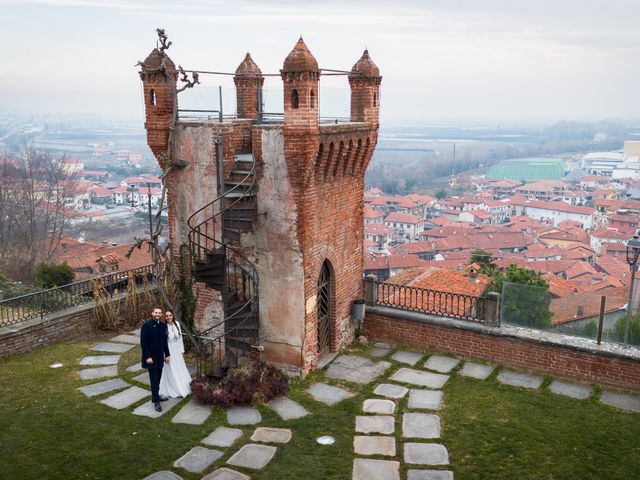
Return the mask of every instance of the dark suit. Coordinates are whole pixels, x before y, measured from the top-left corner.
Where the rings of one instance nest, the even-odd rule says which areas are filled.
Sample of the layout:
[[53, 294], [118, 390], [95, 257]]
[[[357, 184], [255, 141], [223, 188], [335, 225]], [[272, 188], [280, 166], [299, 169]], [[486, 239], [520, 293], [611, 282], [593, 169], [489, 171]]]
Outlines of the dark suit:
[[[170, 356], [167, 337], [167, 325], [163, 322], [150, 319], [143, 324], [140, 334], [140, 343], [142, 351], [142, 367], [148, 369], [152, 394], [152, 402], [159, 402], [159, 386], [165, 358]], [[146, 361], [149, 357], [153, 360], [153, 364], [147, 364]]]

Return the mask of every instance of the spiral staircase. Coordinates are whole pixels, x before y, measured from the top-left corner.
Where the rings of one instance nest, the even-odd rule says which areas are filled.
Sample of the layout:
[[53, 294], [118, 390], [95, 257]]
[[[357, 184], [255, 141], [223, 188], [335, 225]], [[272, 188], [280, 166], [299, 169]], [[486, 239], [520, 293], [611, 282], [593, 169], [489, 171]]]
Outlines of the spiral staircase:
[[[223, 185], [222, 192], [217, 198], [194, 212], [188, 220], [189, 242], [192, 258], [192, 272], [194, 280], [220, 292], [223, 304], [223, 321], [195, 334], [198, 356], [198, 374], [216, 377], [222, 377], [228, 369], [245, 363], [256, 357], [259, 337], [258, 292], [258, 274], [255, 266], [239, 246], [241, 234], [251, 231], [257, 212], [255, 171], [256, 163], [253, 154], [242, 154], [235, 157], [234, 167], [227, 176], [221, 175]], [[222, 169], [223, 162], [218, 159], [218, 168]]]

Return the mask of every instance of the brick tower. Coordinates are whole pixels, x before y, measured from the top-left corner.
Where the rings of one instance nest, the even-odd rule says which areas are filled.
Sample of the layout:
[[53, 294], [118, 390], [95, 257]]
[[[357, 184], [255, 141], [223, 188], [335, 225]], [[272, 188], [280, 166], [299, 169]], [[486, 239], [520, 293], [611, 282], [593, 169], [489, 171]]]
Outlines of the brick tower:
[[143, 84], [145, 111], [145, 127], [147, 131], [147, 139], [149, 147], [157, 158], [168, 154], [168, 146], [170, 130], [173, 125], [175, 112], [177, 105], [176, 86], [178, 75], [173, 61], [163, 52], [156, 47], [142, 63], [140, 73]]
[[234, 77], [234, 82], [236, 87], [237, 109], [237, 117], [243, 119], [256, 119], [260, 108], [260, 92], [264, 82], [264, 78], [261, 71], [248, 52], [244, 59], [236, 69]]
[[[364, 174], [377, 142], [381, 75], [366, 50], [347, 76], [351, 89], [351, 120], [323, 122], [318, 117], [318, 97], [321, 69], [301, 37], [284, 61], [280, 73], [283, 84], [284, 121], [273, 114], [259, 118], [263, 74], [248, 53], [234, 73], [238, 113], [234, 119], [207, 116], [199, 119], [177, 116], [175, 64], [157, 49], [142, 63], [148, 143], [163, 167], [166, 156], [176, 166], [167, 177], [170, 192], [169, 227], [172, 254], [194, 245], [204, 251], [208, 277], [195, 281], [197, 330], [208, 332], [223, 319], [225, 332], [235, 328], [230, 346], [248, 343], [240, 336], [252, 328], [251, 351], [261, 351], [263, 360], [303, 374], [315, 368], [327, 354], [337, 351], [352, 340], [354, 329], [350, 316], [352, 301], [363, 297]], [[251, 311], [244, 316], [253, 322], [239, 326], [235, 306], [223, 303], [229, 288], [217, 277], [232, 278], [233, 288], [244, 284], [224, 266], [233, 264], [255, 269]], [[202, 234], [209, 222], [225, 233], [213, 247], [206, 243], [217, 230]], [[224, 199], [225, 210], [216, 210], [218, 198]], [[216, 179], [221, 179], [225, 190], [218, 192]], [[214, 268], [221, 269], [218, 276], [211, 274]], [[237, 257], [241, 256], [250, 263], [240, 263]]]

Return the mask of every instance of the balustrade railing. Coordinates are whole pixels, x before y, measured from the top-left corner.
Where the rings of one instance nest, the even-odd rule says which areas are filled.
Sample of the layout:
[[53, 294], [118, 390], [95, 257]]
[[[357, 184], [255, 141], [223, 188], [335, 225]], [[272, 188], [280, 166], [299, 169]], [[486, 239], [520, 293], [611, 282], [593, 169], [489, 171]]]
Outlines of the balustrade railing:
[[471, 295], [419, 288], [388, 283], [376, 283], [376, 305], [383, 306], [434, 315], [485, 323], [488, 299]]
[[92, 302], [94, 300], [92, 282], [100, 279], [107, 292], [112, 296], [116, 293], [126, 291], [129, 281], [129, 274], [133, 273], [137, 284], [141, 285], [145, 279], [150, 282], [154, 280], [158, 269], [152, 263], [141, 267], [116, 272], [61, 286], [0, 300], [0, 327], [18, 324], [25, 321], [38, 318], [42, 319], [48, 314]]

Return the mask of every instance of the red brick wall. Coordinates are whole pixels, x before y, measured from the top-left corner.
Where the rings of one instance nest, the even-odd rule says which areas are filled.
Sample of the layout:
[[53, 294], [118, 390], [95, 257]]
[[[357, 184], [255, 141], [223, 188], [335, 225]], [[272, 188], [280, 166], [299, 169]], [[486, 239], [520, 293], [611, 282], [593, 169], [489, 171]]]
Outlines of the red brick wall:
[[451, 353], [462, 357], [483, 359], [501, 364], [547, 374], [578, 379], [584, 381], [631, 389], [640, 390], [640, 362], [603, 352], [594, 352], [561, 345], [542, 344], [535, 340], [523, 339], [485, 333], [458, 328], [425, 323], [367, 312], [364, 324], [366, 336], [375, 341], [382, 341], [403, 344], [436, 351]]

